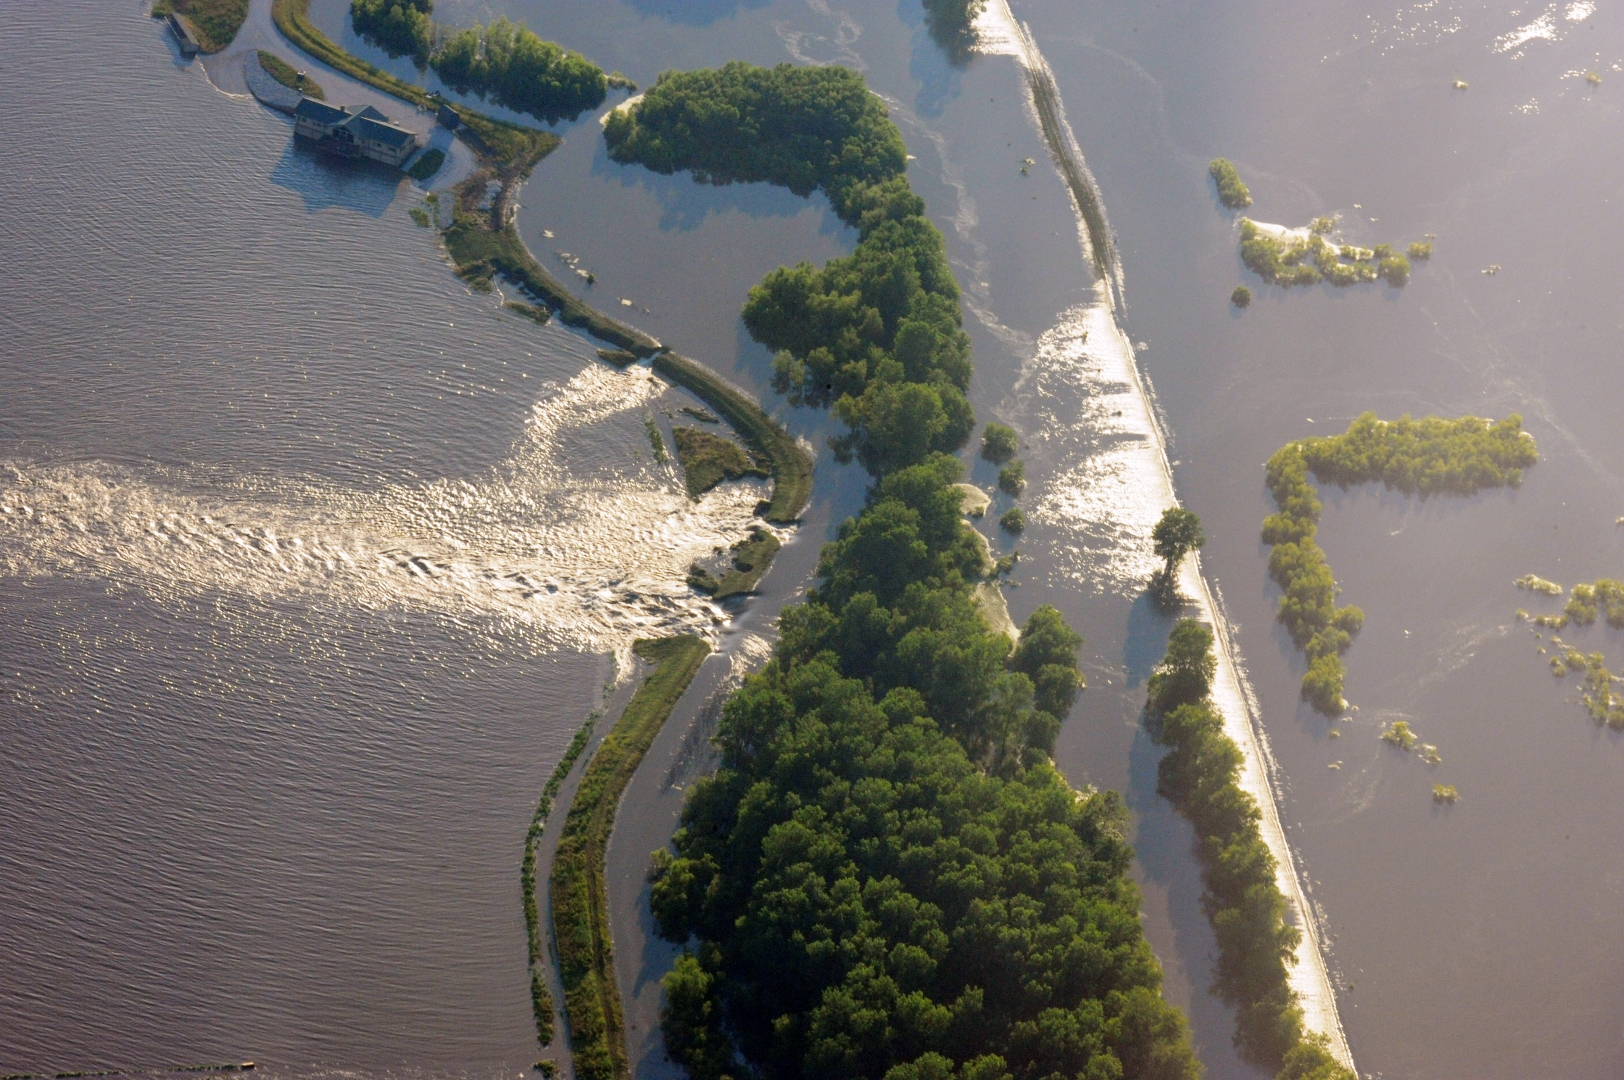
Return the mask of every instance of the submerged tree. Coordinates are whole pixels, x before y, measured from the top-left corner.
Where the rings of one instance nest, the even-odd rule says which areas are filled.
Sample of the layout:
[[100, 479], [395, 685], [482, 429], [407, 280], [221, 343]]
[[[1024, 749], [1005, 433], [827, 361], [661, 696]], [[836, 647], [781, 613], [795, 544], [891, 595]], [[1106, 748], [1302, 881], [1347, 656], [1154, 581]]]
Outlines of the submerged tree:
[[1164, 560], [1165, 566], [1153, 577], [1152, 588], [1164, 602], [1170, 602], [1176, 594], [1176, 576], [1179, 565], [1187, 555], [1203, 546], [1206, 540], [1199, 517], [1189, 510], [1179, 507], [1171, 507], [1165, 511], [1152, 533], [1155, 554]]

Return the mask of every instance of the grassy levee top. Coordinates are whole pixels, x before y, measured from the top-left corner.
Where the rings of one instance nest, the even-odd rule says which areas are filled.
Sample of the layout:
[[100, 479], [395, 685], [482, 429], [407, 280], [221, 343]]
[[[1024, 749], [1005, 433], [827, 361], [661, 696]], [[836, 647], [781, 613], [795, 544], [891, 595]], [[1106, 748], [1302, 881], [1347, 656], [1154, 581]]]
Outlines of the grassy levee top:
[[682, 636], [658, 640], [639, 640], [633, 647], [639, 657], [657, 663], [590, 761], [566, 817], [552, 865], [550, 891], [552, 922], [577, 1080], [629, 1080], [621, 1001], [615, 980], [604, 868], [605, 856], [620, 797], [669, 714], [711, 650], [700, 637]]
[[1363, 624], [1364, 613], [1355, 606], [1336, 607], [1337, 585], [1323, 551], [1315, 541], [1321, 505], [1308, 475], [1343, 488], [1372, 481], [1411, 496], [1470, 495], [1485, 489], [1519, 486], [1523, 470], [1538, 462], [1538, 448], [1515, 414], [1500, 422], [1474, 417], [1379, 420], [1373, 412], [1359, 416], [1342, 435], [1296, 440], [1275, 453], [1266, 465], [1266, 482], [1278, 509], [1263, 522], [1262, 541], [1271, 546], [1270, 573], [1283, 592], [1276, 616], [1309, 660], [1300, 695], [1318, 711], [1331, 717], [1342, 711], [1345, 668], [1341, 657]]

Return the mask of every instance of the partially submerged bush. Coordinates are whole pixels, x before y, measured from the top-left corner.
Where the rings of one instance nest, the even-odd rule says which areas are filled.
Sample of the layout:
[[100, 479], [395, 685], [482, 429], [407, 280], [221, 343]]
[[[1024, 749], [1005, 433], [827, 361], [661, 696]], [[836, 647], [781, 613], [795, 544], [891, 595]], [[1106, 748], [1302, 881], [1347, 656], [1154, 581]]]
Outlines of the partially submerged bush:
[[1018, 459], [1009, 462], [1000, 470], [998, 478], [998, 486], [1000, 490], [1012, 496], [1018, 496], [1023, 492], [1026, 482], [1024, 476], [1024, 462]]
[[1024, 530], [1026, 523], [1026, 516], [1020, 507], [1012, 507], [1000, 517], [999, 522], [1001, 528], [1012, 533], [1019, 533]]
[[1250, 305], [1252, 298], [1251, 290], [1244, 285], [1238, 285], [1233, 291], [1230, 298], [1231, 302], [1236, 308], [1243, 309]]
[[1457, 789], [1453, 785], [1434, 784], [1432, 791], [1432, 796], [1435, 803], [1451, 805], [1457, 802], [1460, 796]]
[[1233, 164], [1226, 159], [1216, 158], [1209, 164], [1209, 172], [1216, 184], [1219, 197], [1224, 206], [1234, 209], [1242, 209], [1253, 204], [1247, 187], [1241, 179]]
[[984, 430], [981, 456], [988, 461], [1001, 465], [1013, 458], [1018, 449], [1018, 435], [1011, 427], [995, 422], [989, 422]]
[[1564, 590], [1561, 585], [1531, 573], [1516, 579], [1515, 584], [1517, 588], [1553, 596], [1561, 596]]
[[1406, 721], [1399, 720], [1392, 723], [1380, 733], [1379, 738], [1405, 752], [1412, 750], [1418, 742], [1418, 737]]

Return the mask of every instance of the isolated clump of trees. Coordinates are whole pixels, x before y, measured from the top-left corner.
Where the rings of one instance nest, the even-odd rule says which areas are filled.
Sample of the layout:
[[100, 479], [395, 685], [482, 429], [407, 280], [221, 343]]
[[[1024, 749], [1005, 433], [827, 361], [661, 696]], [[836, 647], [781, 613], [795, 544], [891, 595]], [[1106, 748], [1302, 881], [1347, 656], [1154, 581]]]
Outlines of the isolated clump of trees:
[[1276, 615], [1309, 661], [1302, 685], [1302, 698], [1327, 716], [1342, 710], [1345, 667], [1341, 659], [1363, 622], [1363, 612], [1355, 606], [1337, 607], [1335, 578], [1315, 538], [1321, 505], [1308, 476], [1343, 487], [1378, 481], [1389, 489], [1424, 498], [1441, 494], [1469, 495], [1483, 489], [1520, 485], [1522, 470], [1538, 462], [1535, 440], [1521, 430], [1520, 415], [1496, 422], [1474, 417], [1383, 420], [1368, 412], [1358, 417], [1342, 435], [1311, 438], [1288, 444], [1272, 456], [1266, 466], [1266, 482], [1278, 510], [1263, 521], [1262, 542], [1271, 545], [1270, 575], [1283, 592]]
[[433, 20], [433, 0], [351, 0], [350, 12], [353, 26], [362, 38], [385, 49], [392, 56], [411, 56], [419, 68], [432, 67], [448, 85], [463, 93], [470, 93], [549, 122], [574, 118], [604, 102], [609, 82], [603, 71], [579, 54], [544, 40], [525, 27], [501, 17], [487, 26], [476, 25], [456, 32]]
[[818, 268], [806, 263], [775, 270], [751, 291], [742, 316], [752, 337], [775, 350], [775, 388], [794, 404], [832, 408], [849, 430], [832, 444], [843, 461], [855, 459], [880, 476], [963, 446], [975, 424], [965, 393], [971, 372], [969, 339], [963, 330], [958, 288], [948, 265], [942, 238], [905, 179], [906, 151], [881, 99], [868, 91], [860, 75], [843, 68], [758, 67], [735, 61], [717, 70], [663, 74], [635, 108], [611, 116], [605, 131], [612, 158], [666, 173], [684, 169], [713, 184], [760, 180], [785, 186], [801, 196], [822, 190], [841, 219], [860, 231], [854, 253]]
[[1251, 205], [1252, 201], [1249, 191], [1233, 164], [1224, 158], [1216, 158], [1209, 165], [1209, 174], [1215, 182], [1220, 200], [1223, 205], [1231, 209], [1242, 209]]
[[1201, 902], [1213, 929], [1219, 950], [1214, 990], [1237, 1010], [1235, 1045], [1248, 1060], [1278, 1071], [1279, 1080], [1355, 1080], [1354, 1074], [1332, 1058], [1323, 1041], [1304, 1032], [1302, 1011], [1287, 979], [1301, 935], [1286, 922], [1287, 903], [1275, 880], [1276, 862], [1261, 835], [1258, 803], [1238, 784], [1243, 752], [1223, 731], [1223, 720], [1208, 698], [1216, 670], [1212, 631], [1195, 620], [1186, 618], [1173, 627], [1164, 659], [1148, 681], [1146, 725], [1155, 741], [1169, 750], [1158, 765], [1158, 792], [1192, 823], [1198, 838], [1205, 891]]

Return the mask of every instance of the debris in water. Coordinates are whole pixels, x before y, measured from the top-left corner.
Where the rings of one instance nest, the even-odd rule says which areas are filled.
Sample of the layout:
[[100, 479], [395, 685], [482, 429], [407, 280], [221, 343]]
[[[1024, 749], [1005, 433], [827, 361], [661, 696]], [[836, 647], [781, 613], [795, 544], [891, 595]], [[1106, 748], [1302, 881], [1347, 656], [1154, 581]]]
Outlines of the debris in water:
[[1460, 797], [1457, 789], [1453, 786], [1449, 785], [1435, 784], [1433, 788], [1433, 799], [1435, 803], [1449, 805], [1456, 803]]
[[1458, 78], [1453, 80], [1453, 88], [1457, 90], [1468, 90], [1468, 85], [1467, 81]]
[[1492, 276], [1498, 273], [1503, 268], [1498, 264], [1491, 264], [1489, 267], [1481, 271], [1481, 273], [1488, 276]]

